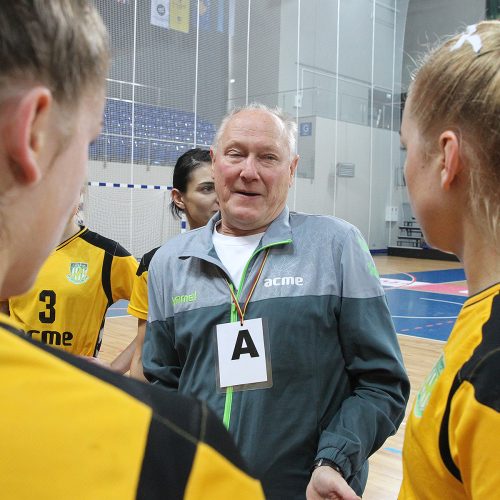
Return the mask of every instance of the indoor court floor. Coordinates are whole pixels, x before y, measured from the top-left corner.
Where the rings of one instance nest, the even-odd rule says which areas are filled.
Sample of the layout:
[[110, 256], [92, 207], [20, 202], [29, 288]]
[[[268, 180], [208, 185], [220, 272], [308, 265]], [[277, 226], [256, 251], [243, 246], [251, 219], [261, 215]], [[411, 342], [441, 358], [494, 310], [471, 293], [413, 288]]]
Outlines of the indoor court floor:
[[[416, 393], [441, 353], [443, 346], [449, 335], [463, 303], [467, 297], [467, 290], [464, 273], [461, 264], [457, 262], [417, 259], [381, 255], [374, 257], [385, 290], [411, 384], [411, 394], [406, 414], [410, 411]], [[382, 448], [370, 458], [370, 470], [367, 487], [363, 498], [369, 500], [392, 500], [397, 498], [402, 475], [401, 461], [403, 440], [406, 421], [406, 416], [397, 433], [388, 439]], [[113, 306], [108, 312], [100, 357], [106, 360], [111, 360], [129, 343], [136, 333], [137, 320], [126, 313], [126, 302], [122, 301]]]

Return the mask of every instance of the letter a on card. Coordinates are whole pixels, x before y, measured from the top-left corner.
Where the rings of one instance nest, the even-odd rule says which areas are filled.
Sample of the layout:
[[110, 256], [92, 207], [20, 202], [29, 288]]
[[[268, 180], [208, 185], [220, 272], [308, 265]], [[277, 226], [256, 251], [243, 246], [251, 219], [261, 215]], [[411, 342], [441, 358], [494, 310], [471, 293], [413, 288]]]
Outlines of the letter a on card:
[[242, 326], [240, 322], [229, 323], [217, 325], [215, 329], [216, 351], [216, 373], [218, 389], [223, 392], [230, 386], [236, 391], [272, 387], [272, 374], [267, 324], [261, 317], [244, 321]]

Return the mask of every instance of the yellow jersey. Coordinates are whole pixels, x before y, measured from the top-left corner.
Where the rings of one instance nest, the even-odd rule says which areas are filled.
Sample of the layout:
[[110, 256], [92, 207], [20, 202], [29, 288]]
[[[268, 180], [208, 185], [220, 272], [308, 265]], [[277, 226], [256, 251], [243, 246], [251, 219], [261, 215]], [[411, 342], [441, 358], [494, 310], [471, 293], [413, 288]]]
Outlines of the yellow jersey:
[[159, 247], [158, 247], [146, 253], [141, 259], [134, 280], [132, 293], [128, 307], [128, 313], [140, 319], [147, 320], [148, 306], [148, 271], [151, 260]]
[[30, 499], [89, 499], [124, 500], [137, 498], [177, 500], [223, 499], [259, 500], [264, 498], [260, 483], [245, 473], [243, 463], [229, 435], [204, 403], [122, 376], [61, 351], [31, 340], [16, 330], [14, 321], [0, 313], [0, 398], [2, 402], [0, 434], [0, 494], [1, 498]]
[[75, 354], [88, 356], [97, 355], [100, 346], [106, 311], [112, 304], [121, 299], [130, 300], [134, 276], [137, 269], [137, 261], [118, 243], [81, 226], [80, 231], [59, 245], [50, 255], [43, 265], [32, 288], [25, 294], [9, 298], [10, 315], [30, 337]]
[[418, 394], [406, 427], [403, 454], [403, 479], [399, 498], [424, 500], [445, 498], [460, 499], [474, 498], [481, 499], [498, 498], [500, 483], [500, 283], [470, 298], [464, 304], [443, 353]]

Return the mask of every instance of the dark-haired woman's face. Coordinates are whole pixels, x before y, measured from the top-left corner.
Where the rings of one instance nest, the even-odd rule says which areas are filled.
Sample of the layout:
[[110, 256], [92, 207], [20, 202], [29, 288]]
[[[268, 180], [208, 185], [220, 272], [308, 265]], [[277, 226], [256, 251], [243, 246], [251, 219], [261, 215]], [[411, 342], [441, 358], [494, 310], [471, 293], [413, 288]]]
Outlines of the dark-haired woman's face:
[[191, 229], [204, 226], [213, 215], [219, 210], [210, 163], [204, 163], [199, 167], [191, 172], [190, 179], [187, 185], [186, 192], [181, 194], [181, 197], [188, 222]]

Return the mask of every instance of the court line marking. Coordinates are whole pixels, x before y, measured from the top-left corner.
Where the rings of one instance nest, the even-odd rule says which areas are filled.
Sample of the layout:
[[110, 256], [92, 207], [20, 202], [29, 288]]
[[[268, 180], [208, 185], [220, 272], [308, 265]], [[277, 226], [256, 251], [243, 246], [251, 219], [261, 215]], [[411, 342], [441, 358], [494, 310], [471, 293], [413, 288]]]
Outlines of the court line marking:
[[[403, 288], [407, 287], [416, 282], [416, 277], [411, 274], [402, 272], [398, 273], [394, 273], [394, 274], [399, 275], [399, 274], [411, 277], [409, 281], [399, 285], [381, 285], [385, 288], [390, 289], [396, 289]], [[396, 278], [387, 278], [385, 279], [391, 279], [396, 280]], [[385, 277], [386, 276], [381, 276], [381, 278], [385, 278]], [[402, 281], [406, 281], [404, 280], [399, 280]]]
[[458, 317], [456, 316], [434, 316], [436, 317], [430, 316], [406, 316], [392, 315], [392, 318], [407, 319], [426, 319], [430, 320], [435, 319], [455, 319]]
[[397, 330], [396, 334], [400, 336], [403, 336], [407, 338], [410, 337], [413, 339], [418, 339], [427, 341], [438, 342], [444, 344], [448, 341], [444, 340], [427, 337], [418, 336], [411, 333], [406, 333], [398, 332]]
[[395, 454], [402, 455], [402, 450], [396, 448], [390, 447], [384, 447], [383, 449], [390, 452]]
[[458, 305], [463, 306], [464, 303], [462, 303], [451, 301], [438, 299], [434, 299], [428, 298], [420, 297], [420, 300], [424, 300], [431, 301], [447, 303], [454, 304]]

